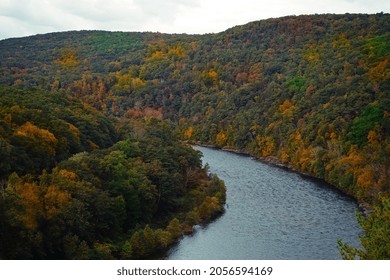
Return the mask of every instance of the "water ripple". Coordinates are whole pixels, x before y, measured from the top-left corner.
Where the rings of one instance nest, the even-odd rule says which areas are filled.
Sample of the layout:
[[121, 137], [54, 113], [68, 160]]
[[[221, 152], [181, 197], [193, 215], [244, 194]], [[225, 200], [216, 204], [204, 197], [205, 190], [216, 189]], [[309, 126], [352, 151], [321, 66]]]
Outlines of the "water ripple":
[[184, 237], [176, 247], [172, 249], [169, 255], [168, 259], [339, 259], [340, 255], [337, 249], [337, 240], [341, 239], [355, 247], [359, 245], [358, 236], [362, 233], [354, 215], [358, 209], [356, 203], [324, 183], [314, 181], [283, 169], [264, 164], [251, 158], [208, 148], [198, 147], [204, 156], [203, 162], [208, 163], [211, 171], [224, 180], [227, 187], [227, 206], [225, 214], [216, 221], [204, 227], [198, 227], [193, 235]]

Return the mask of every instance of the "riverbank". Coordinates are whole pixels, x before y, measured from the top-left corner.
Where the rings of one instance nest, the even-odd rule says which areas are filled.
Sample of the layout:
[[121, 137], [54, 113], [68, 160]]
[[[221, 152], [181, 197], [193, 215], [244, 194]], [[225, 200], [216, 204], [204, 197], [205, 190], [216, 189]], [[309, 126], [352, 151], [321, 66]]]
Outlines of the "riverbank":
[[337, 249], [337, 240], [340, 239], [354, 246], [359, 246], [358, 236], [361, 232], [355, 216], [357, 205], [354, 201], [338, 191], [331, 190], [328, 185], [318, 180], [313, 180], [286, 169], [263, 163], [249, 156], [207, 147], [193, 146], [203, 154], [203, 161], [208, 167], [209, 172], [224, 180], [227, 187], [227, 196], [225, 212], [221, 217], [204, 227], [196, 227], [193, 234], [182, 238], [178, 244], [171, 251], [168, 259], [340, 259], [340, 255]]
[[354, 200], [358, 205], [360, 211], [366, 216], [367, 216], [373, 213], [373, 208], [368, 202], [364, 201], [360, 201], [354, 196], [350, 193], [344, 191], [335, 185], [327, 181], [323, 178], [302, 171], [296, 168], [289, 164], [282, 163], [280, 159], [274, 156], [260, 157], [246, 150], [242, 150], [229, 147], [219, 147], [215, 145], [208, 144], [204, 144], [200, 142], [194, 141], [186, 141], [187, 144], [199, 146], [229, 152], [240, 155], [251, 157], [263, 163], [267, 164], [293, 172], [297, 173], [303, 176], [326, 183], [329, 187], [340, 192]]

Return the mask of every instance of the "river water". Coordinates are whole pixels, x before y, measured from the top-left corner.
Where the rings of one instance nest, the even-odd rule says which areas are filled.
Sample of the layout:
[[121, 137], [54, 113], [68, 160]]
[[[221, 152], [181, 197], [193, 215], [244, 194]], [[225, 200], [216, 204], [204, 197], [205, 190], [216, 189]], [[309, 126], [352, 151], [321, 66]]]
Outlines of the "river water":
[[356, 219], [357, 205], [352, 199], [344, 195], [327, 184], [281, 168], [262, 163], [250, 157], [214, 149], [196, 146], [203, 154], [203, 164], [208, 163], [210, 172], [224, 180], [227, 188], [227, 200], [224, 214], [215, 221], [205, 226], [197, 226], [194, 233], [181, 239], [179, 243], [171, 249], [168, 255], [168, 259], [206, 260], [211, 259], [235, 259], [239, 260], [252, 259], [316, 259], [320, 260], [335, 259], [341, 259], [337, 246], [338, 238], [355, 247], [360, 247], [358, 237], [362, 233]]

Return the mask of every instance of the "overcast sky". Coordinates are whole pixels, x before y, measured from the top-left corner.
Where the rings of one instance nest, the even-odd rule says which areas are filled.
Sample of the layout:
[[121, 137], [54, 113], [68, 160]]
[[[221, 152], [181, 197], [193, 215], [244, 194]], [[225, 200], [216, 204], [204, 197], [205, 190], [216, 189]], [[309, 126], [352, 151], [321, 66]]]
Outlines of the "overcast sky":
[[78, 30], [142, 31], [149, 31], [167, 33], [179, 33], [198, 34], [219, 32], [231, 27], [252, 21], [274, 17], [290, 15], [333, 13], [367, 13], [390, 12], [390, 0], [385, 0], [0, 0], [0, 39], [59, 31]]

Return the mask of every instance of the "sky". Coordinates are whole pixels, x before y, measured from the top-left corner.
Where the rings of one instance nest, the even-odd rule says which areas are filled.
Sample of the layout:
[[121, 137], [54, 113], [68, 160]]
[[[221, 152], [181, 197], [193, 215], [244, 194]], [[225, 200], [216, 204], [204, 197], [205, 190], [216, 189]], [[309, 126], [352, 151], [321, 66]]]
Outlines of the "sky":
[[148, 31], [166, 33], [176, 33], [199, 34], [220, 32], [237, 25], [241, 25], [253, 21], [290, 15], [337, 13], [390, 13], [390, 0], [384, 0], [0, 0], [0, 39], [25, 36], [59, 31], [80, 30], [136, 31]]

